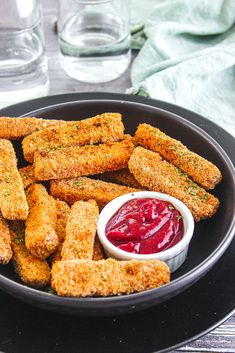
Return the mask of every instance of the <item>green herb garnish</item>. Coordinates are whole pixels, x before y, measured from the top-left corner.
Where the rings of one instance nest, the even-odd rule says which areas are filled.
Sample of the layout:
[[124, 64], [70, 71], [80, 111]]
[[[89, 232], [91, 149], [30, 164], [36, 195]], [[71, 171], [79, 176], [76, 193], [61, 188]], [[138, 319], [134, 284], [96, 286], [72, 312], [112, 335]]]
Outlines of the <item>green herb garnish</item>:
[[191, 195], [196, 196], [198, 193], [198, 189], [196, 187], [192, 186], [191, 185], [188, 189], [188, 193]]
[[24, 245], [25, 243], [25, 241], [24, 236], [19, 236], [21, 237], [16, 237], [14, 240], [15, 243], [19, 245]]
[[72, 183], [76, 186], [79, 186], [85, 182], [82, 180], [77, 180], [79, 181], [75, 181]]
[[71, 126], [73, 130], [78, 130], [80, 128], [79, 125], [80, 124], [74, 124]]
[[6, 197], [10, 196], [12, 194], [7, 190], [6, 190], [3, 192], [3, 196]]
[[208, 195], [205, 193], [201, 198], [202, 202], [204, 202], [208, 199]]

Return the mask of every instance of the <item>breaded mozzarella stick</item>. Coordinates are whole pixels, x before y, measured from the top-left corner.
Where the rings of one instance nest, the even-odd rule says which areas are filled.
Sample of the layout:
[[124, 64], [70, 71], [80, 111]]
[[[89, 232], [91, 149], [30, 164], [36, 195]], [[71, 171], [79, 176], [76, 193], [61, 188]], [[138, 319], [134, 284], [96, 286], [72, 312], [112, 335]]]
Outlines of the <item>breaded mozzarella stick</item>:
[[23, 183], [17, 168], [17, 161], [14, 149], [10, 141], [4, 139], [0, 139], [0, 207], [2, 214], [5, 219], [12, 220], [25, 220], [28, 215], [28, 207], [24, 190]]
[[212, 189], [221, 181], [222, 177], [221, 173], [217, 167], [213, 164], [204, 158], [197, 154], [191, 151], [179, 141], [172, 138], [168, 136], [158, 129], [147, 124], [140, 124], [136, 132], [135, 137], [136, 142], [140, 145], [155, 152], [158, 152], [162, 157], [170, 162], [181, 170], [186, 173], [197, 183], [201, 185], [206, 189]]
[[29, 162], [33, 162], [35, 152], [44, 150], [49, 151], [53, 151], [65, 147], [89, 145], [100, 143], [108, 143], [119, 140], [123, 138], [124, 128], [121, 115], [118, 113], [103, 113], [105, 114], [98, 115], [92, 118], [85, 119], [78, 122], [70, 123], [62, 126], [44, 129], [34, 133], [24, 139], [22, 143], [23, 150], [25, 159]]
[[57, 218], [56, 225], [56, 232], [61, 243], [63, 242], [66, 234], [66, 226], [68, 218], [70, 212], [70, 208], [67, 204], [66, 202], [58, 200], [55, 201], [56, 205]]
[[40, 184], [33, 184], [27, 189], [26, 193], [29, 206], [29, 215], [26, 221], [25, 240], [26, 246], [29, 251], [34, 255], [39, 258], [44, 259], [54, 252], [59, 242], [58, 237], [55, 230], [56, 226], [57, 213], [55, 201], [51, 196], [49, 196], [44, 186]]
[[214, 196], [208, 193], [196, 184], [185, 174], [173, 165], [162, 159], [158, 153], [150, 151], [141, 147], [137, 147], [134, 151], [131, 157], [128, 165], [130, 170], [140, 184], [150, 189], [151, 190], [165, 193], [177, 198], [186, 204], [192, 213], [196, 221], [210, 217], [212, 217], [219, 207], [219, 200]]
[[170, 274], [168, 266], [163, 261], [153, 260], [139, 261], [135, 260], [125, 261], [119, 261], [112, 259], [105, 260], [96, 261], [86, 260], [80, 260], [60, 261], [55, 264], [52, 269], [52, 286], [58, 295], [67, 296], [78, 296], [82, 297], [91, 296], [106, 296], [126, 294], [143, 291], [161, 286], [169, 282], [170, 278]]
[[25, 236], [23, 227], [19, 227], [15, 231], [11, 230], [12, 243], [13, 255], [13, 260], [14, 268], [16, 272], [22, 281], [23, 282], [28, 285], [37, 288], [42, 288], [50, 283], [50, 268], [46, 260], [40, 259], [31, 254], [25, 245]]
[[134, 188], [143, 189], [143, 187], [141, 186], [130, 172], [128, 169], [124, 169], [120, 170], [111, 172], [107, 172], [102, 174], [97, 175], [97, 178], [108, 182], [111, 182], [123, 185]]
[[56, 232], [58, 236], [59, 242], [59, 243], [55, 250], [52, 254], [50, 258], [51, 264], [53, 264], [57, 261], [61, 261], [61, 251], [63, 242], [66, 235], [66, 228], [68, 216], [70, 212], [70, 208], [65, 201], [55, 200], [56, 204], [57, 217], [56, 226]]
[[119, 142], [115, 142], [108, 144], [103, 144], [95, 146], [70, 147], [50, 152], [36, 152], [34, 156], [35, 177], [39, 180], [45, 180], [69, 178], [77, 177], [85, 175], [91, 175], [104, 172], [122, 169], [126, 167], [134, 147], [133, 143], [127, 140]]
[[11, 240], [10, 231], [7, 224], [0, 214], [0, 264], [8, 264], [12, 257]]
[[[94, 242], [93, 255], [92, 260], [95, 261], [101, 260], [106, 258], [105, 257], [104, 252], [101, 244], [97, 236], [96, 235]], [[55, 251], [50, 258], [52, 266], [58, 261], [61, 261], [62, 259], [61, 253], [62, 247], [62, 243], [60, 243], [57, 247]]]
[[85, 259], [91, 260], [93, 256], [94, 246], [94, 241], [96, 232], [97, 222], [99, 211], [96, 201], [92, 200], [86, 201], [88, 202], [80, 201], [76, 202], [72, 207], [70, 213], [68, 217], [66, 229], [66, 234], [61, 253], [62, 257], [62, 260]]
[[92, 179], [84, 177], [79, 178], [60, 180], [55, 180], [51, 181], [50, 186], [50, 192], [53, 197], [58, 198], [66, 202], [70, 205], [79, 200], [83, 200], [86, 201], [90, 199], [94, 199], [97, 203], [100, 208], [104, 207], [106, 204], [115, 198], [122, 195], [133, 192], [139, 191], [141, 190], [115, 184], [106, 182], [99, 180]]
[[24, 188], [25, 189], [26, 189], [32, 184], [36, 182], [36, 180], [34, 174], [34, 169], [33, 165], [29, 165], [25, 167], [19, 169], [20, 176], [21, 176]]
[[43, 119], [32, 117], [14, 118], [16, 117], [0, 117], [0, 138], [3, 138], [11, 140], [18, 140], [32, 133], [37, 130], [49, 127], [60, 126], [61, 126], [67, 123], [66, 122], [61, 120], [55, 120]]

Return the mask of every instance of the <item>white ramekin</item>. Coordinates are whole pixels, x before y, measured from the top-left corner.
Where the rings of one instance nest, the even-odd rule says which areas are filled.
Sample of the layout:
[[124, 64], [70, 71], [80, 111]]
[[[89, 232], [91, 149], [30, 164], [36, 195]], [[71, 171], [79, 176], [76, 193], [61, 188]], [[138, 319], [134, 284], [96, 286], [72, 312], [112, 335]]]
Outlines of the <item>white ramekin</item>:
[[[129, 260], [133, 259], [142, 260], [156, 259], [161, 260], [167, 263], [172, 273], [181, 266], [187, 257], [188, 247], [194, 231], [194, 220], [190, 211], [186, 205], [179, 200], [166, 194], [148, 191], [140, 191], [142, 192], [137, 192], [126, 194], [115, 199], [108, 203], [101, 212], [98, 220], [97, 231], [101, 243], [107, 256], [122, 260]], [[139, 198], [155, 198], [170, 202], [182, 215], [184, 226], [184, 234], [182, 239], [173, 247], [159, 253], [151, 254], [135, 254], [127, 252], [118, 248], [108, 240], [105, 234], [105, 230], [107, 223], [114, 214], [120, 209], [122, 205], [131, 200]]]

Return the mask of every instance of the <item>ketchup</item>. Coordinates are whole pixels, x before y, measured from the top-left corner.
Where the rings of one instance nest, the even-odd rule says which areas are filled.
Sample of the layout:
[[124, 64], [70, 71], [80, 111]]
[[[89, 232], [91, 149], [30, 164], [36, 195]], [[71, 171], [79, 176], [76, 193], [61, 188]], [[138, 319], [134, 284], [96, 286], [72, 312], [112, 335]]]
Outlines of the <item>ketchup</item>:
[[105, 232], [108, 240], [119, 249], [132, 253], [141, 254], [149, 254], [158, 253], [172, 247], [180, 241], [183, 237], [184, 229], [182, 217], [180, 213], [171, 203], [153, 198], [145, 198], [141, 199], [134, 199], [125, 203], [113, 216], [107, 223]]

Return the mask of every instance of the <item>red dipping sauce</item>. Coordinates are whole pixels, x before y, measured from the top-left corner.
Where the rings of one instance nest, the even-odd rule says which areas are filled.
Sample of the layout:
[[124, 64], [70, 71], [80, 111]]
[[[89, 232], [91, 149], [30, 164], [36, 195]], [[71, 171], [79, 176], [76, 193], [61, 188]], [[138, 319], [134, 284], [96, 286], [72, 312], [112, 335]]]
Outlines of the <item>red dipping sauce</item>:
[[109, 241], [118, 248], [131, 253], [142, 254], [152, 254], [161, 252], [174, 246], [183, 238], [184, 228], [182, 217], [179, 211], [169, 202], [160, 200], [153, 198], [145, 198], [143, 199], [134, 199], [125, 203], [113, 216], [108, 222], [106, 226], [105, 233]]

